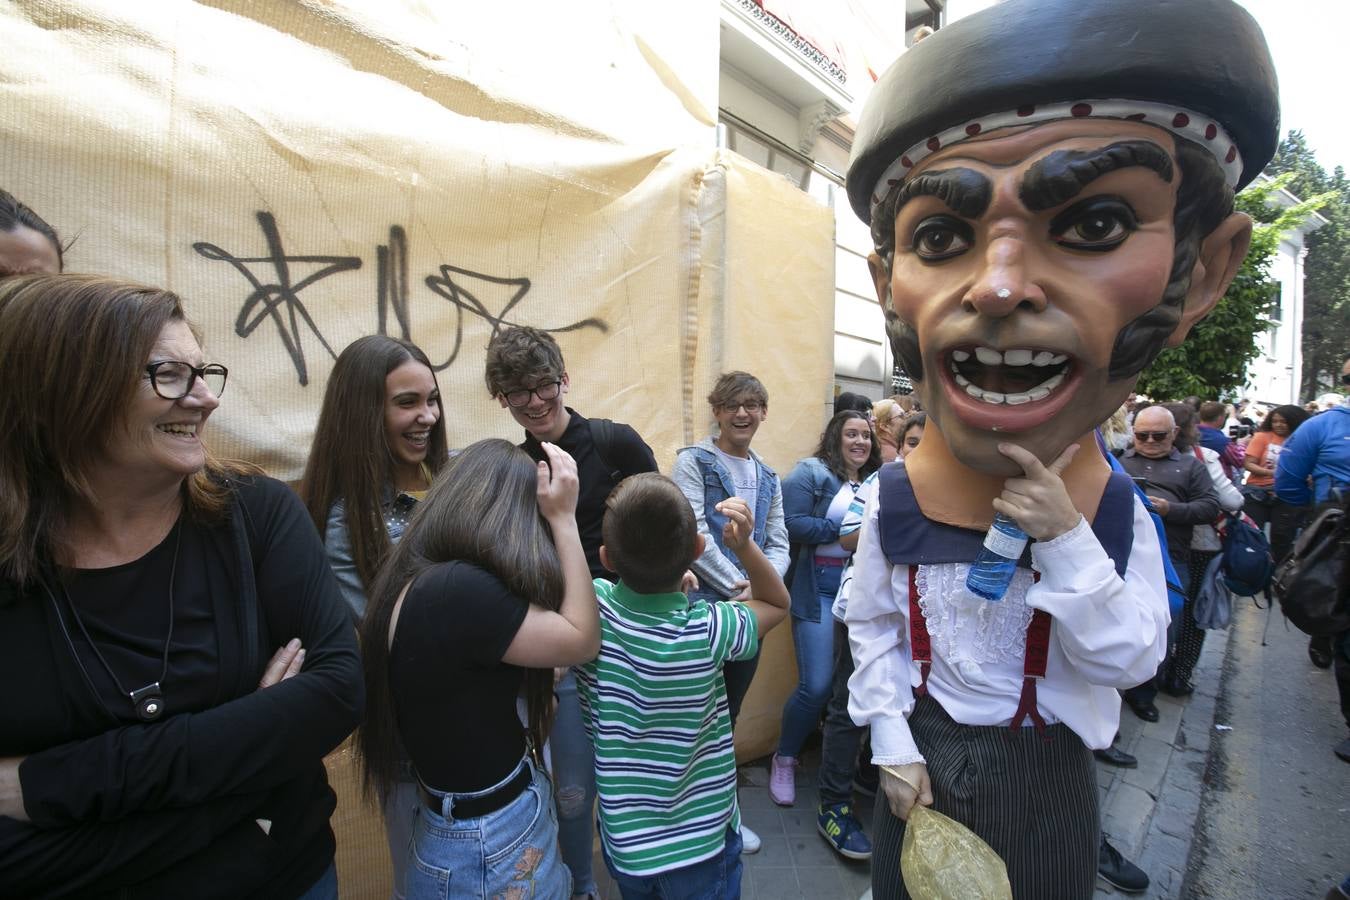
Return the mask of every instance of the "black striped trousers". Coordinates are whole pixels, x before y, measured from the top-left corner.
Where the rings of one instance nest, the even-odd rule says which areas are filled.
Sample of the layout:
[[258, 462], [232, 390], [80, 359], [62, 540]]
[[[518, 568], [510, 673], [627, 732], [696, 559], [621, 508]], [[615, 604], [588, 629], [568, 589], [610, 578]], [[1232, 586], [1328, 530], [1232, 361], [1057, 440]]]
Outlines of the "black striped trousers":
[[[1073, 731], [1061, 723], [1047, 727], [1048, 742], [1031, 726], [1012, 731], [1006, 727], [959, 725], [930, 697], [920, 698], [908, 722], [918, 747], [926, 758], [934, 799], [933, 808], [967, 826], [991, 846], [1006, 862], [1014, 900], [1090, 900], [1094, 891], [1100, 836], [1098, 794], [1092, 754]], [[872, 870], [873, 900], [908, 900], [900, 869], [900, 853], [906, 823], [893, 816], [883, 797], [879, 795], [874, 818]]]

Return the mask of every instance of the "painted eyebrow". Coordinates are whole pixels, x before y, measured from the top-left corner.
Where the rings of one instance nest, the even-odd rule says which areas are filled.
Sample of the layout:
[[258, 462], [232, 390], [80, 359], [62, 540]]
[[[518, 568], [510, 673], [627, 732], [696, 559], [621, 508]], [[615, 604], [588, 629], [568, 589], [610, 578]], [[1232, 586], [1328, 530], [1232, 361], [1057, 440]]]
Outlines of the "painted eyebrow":
[[920, 196], [934, 196], [959, 215], [966, 218], [977, 218], [983, 214], [990, 204], [992, 196], [992, 182], [982, 174], [969, 168], [959, 167], [924, 173], [902, 185], [897, 195], [895, 209], [897, 215], [906, 203]]
[[1019, 191], [1019, 198], [1026, 208], [1033, 211], [1042, 211], [1059, 205], [1078, 195], [1088, 184], [1114, 171], [1132, 167], [1142, 167], [1152, 170], [1165, 182], [1172, 183], [1174, 170], [1171, 156], [1158, 144], [1144, 139], [1114, 143], [1094, 150], [1064, 150], [1053, 152], [1030, 167], [1023, 179]]

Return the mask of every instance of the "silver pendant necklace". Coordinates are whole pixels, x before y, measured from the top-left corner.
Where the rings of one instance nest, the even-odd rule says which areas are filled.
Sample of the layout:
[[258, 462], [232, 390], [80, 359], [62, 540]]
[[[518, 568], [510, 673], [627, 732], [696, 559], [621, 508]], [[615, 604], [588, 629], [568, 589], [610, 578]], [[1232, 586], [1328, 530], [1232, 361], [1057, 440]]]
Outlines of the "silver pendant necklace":
[[145, 722], [155, 721], [163, 715], [165, 707], [162, 685], [167, 675], [168, 657], [173, 634], [174, 616], [174, 588], [181, 541], [182, 524], [181, 520], [174, 525], [175, 539], [168, 593], [168, 628], [162, 652], [161, 670], [158, 680], [133, 690], [127, 690], [90, 636], [68, 591], [62, 589], [72, 615], [86, 642], [120, 694], [127, 696], [138, 718]]

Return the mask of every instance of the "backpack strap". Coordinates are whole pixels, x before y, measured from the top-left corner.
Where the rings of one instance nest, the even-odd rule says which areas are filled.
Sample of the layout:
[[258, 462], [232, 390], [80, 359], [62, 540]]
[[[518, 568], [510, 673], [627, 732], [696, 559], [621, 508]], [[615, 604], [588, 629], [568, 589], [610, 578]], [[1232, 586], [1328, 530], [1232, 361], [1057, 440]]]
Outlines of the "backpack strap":
[[594, 447], [601, 461], [608, 470], [611, 481], [616, 485], [622, 480], [622, 472], [609, 460], [612, 454], [615, 425], [614, 421], [604, 418], [588, 418], [587, 422]]

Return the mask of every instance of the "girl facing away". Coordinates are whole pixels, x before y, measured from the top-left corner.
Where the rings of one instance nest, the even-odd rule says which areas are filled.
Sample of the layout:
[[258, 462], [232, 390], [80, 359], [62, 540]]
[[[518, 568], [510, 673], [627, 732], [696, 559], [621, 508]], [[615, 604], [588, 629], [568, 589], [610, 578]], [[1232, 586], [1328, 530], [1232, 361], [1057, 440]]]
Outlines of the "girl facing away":
[[[549, 461], [537, 463], [506, 441], [491, 439], [473, 444], [447, 464], [373, 585], [361, 631], [370, 703], [358, 741], [366, 787], [387, 793], [397, 780], [401, 746], [416, 773], [418, 796], [405, 886], [409, 900], [466, 896], [569, 897], [572, 879], [559, 854], [552, 787], [539, 758], [551, 720], [553, 668], [589, 662], [600, 649], [597, 604], [574, 516], [578, 487], [575, 461], [553, 444], [543, 443]], [[524, 693], [529, 725], [522, 724], [515, 701]]]

